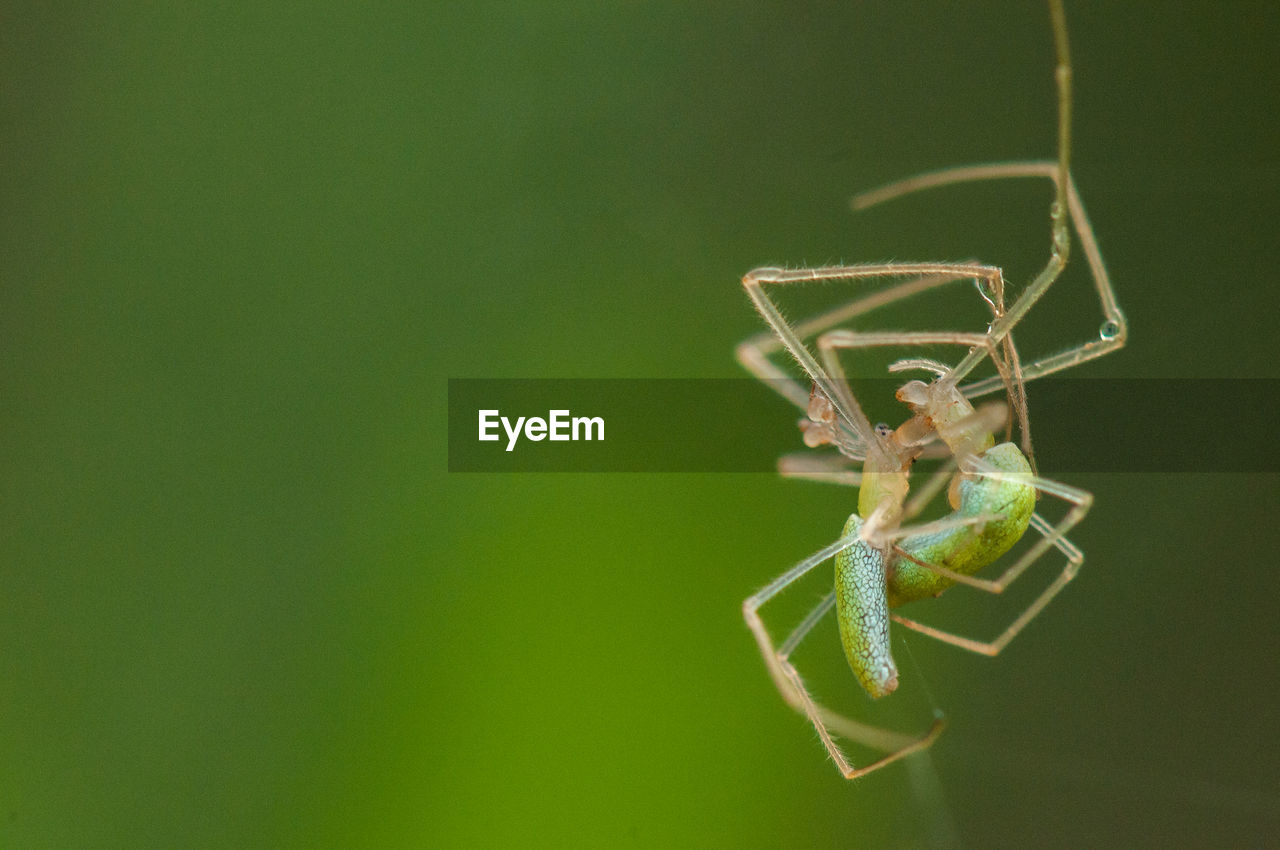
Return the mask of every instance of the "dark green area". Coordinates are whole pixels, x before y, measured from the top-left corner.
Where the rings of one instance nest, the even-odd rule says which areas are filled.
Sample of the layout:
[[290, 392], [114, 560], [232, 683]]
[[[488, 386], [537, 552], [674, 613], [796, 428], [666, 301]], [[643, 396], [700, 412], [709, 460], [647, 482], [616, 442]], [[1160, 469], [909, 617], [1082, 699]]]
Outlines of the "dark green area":
[[[1273, 475], [1072, 474], [1097, 502], [1073, 538], [1088, 555], [1081, 577], [997, 660], [917, 639], [903, 668], [952, 719], [928, 758], [848, 784], [838, 778], [809, 727], [778, 699], [740, 617], [740, 599], [837, 534], [854, 503], [849, 492], [766, 475], [463, 475], [446, 472], [447, 378], [735, 378], [732, 347], [761, 327], [737, 280], [753, 265], [981, 257], [1025, 282], [1047, 255], [1047, 183], [954, 187], [851, 217], [851, 192], [945, 165], [1053, 155], [1054, 111], [1048, 14], [1036, 4], [882, 4], [243, 4], [11, 8], [0, 31], [0, 757], [0, 844], [7, 847], [488, 846], [901, 846], [1253, 846], [1276, 834], [1280, 779], [1271, 749], [1276, 723], [1277, 478]], [[1091, 377], [1277, 378], [1275, 235], [1280, 213], [1280, 16], [1274, 3], [1068, 3], [1078, 96], [1074, 170], [1132, 329], [1129, 348], [1080, 371]], [[1097, 332], [1098, 312], [1078, 261], [1020, 330], [1020, 345], [1050, 349]], [[802, 657], [824, 697], [858, 714], [864, 707], [830, 630]], [[797, 450], [792, 411], [779, 401], [758, 432], [772, 454]], [[1181, 412], [1116, 405], [1096, 417], [1142, 421], [1154, 443]], [[884, 327], [927, 328], [950, 313], [924, 300], [883, 314]], [[1011, 614], [998, 606], [963, 621], [967, 634], [993, 635]], [[735, 410], [668, 410], [665, 417], [733, 418]], [[826, 578], [796, 591], [793, 611], [818, 598]], [[928, 722], [905, 704], [901, 724]]]

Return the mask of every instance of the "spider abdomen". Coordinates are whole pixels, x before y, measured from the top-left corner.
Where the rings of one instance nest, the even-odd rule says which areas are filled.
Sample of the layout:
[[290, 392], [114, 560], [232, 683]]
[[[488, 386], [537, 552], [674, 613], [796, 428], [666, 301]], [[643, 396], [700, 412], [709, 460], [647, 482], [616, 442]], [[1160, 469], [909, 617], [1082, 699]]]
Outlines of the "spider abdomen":
[[888, 606], [893, 608], [911, 601], [936, 596], [955, 582], [916, 562], [931, 564], [965, 575], [972, 575], [1003, 556], [1025, 533], [1034, 509], [1036, 489], [1027, 481], [1019, 480], [1022, 476], [1031, 477], [1031, 468], [1022, 452], [1013, 443], [1003, 443], [988, 450], [980, 456], [985, 463], [1013, 477], [996, 478], [979, 474], [965, 479], [960, 486], [960, 506], [951, 516], [970, 518], [988, 514], [1000, 516], [980, 525], [961, 526], [929, 534], [905, 538], [898, 546], [905, 553], [893, 561], [887, 585]]

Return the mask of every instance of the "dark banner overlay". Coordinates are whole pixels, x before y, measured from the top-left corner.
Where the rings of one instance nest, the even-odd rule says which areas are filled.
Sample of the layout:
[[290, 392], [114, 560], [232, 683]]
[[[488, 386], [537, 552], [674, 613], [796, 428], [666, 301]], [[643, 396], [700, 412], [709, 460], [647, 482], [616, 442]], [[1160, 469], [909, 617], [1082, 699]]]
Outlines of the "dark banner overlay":
[[[797, 424], [802, 412], [765, 385], [752, 379], [562, 379], [449, 379], [448, 384], [448, 469], [453, 472], [774, 472], [779, 455], [806, 451]], [[1280, 472], [1280, 379], [1057, 379], [1050, 377], [1027, 384], [1031, 430], [1041, 473], [1094, 472]], [[892, 398], [899, 381], [860, 382], [857, 389], [871, 419], [897, 426], [910, 414]], [[1004, 395], [993, 394], [977, 401], [1000, 400]]]

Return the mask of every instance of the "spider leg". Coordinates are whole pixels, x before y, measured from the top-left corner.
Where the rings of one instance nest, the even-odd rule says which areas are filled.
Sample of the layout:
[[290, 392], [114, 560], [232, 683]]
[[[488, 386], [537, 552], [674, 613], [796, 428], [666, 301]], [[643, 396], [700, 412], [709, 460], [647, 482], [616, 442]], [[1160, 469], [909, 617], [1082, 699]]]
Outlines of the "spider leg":
[[[1065, 268], [1070, 252], [1070, 220], [1078, 210], [1084, 222], [1083, 209], [1070, 177], [1072, 74], [1065, 17], [1061, 0], [1049, 0], [1056, 57], [1055, 80], [1058, 92], [1058, 158], [1047, 168], [1055, 190], [1055, 198], [1050, 207], [1051, 254], [1044, 267], [1020, 294], [1017, 300], [992, 323], [988, 333], [993, 342], [1001, 343]], [[1124, 337], [1125, 327], [1104, 272], [1099, 276], [1100, 262], [1095, 245], [1090, 260], [1107, 319], [1100, 330], [1102, 352], [1097, 343], [1088, 343], [1034, 363], [1024, 370], [1024, 380], [1089, 359], [1115, 347], [1107, 344]], [[889, 187], [854, 200], [854, 209], [885, 200], [921, 188], [957, 181], [964, 172], [952, 170], [914, 178], [905, 188]], [[952, 371], [958, 380], [966, 377], [981, 360], [982, 352], [972, 349]], [[968, 171], [968, 179], [1002, 176], [1000, 171], [1010, 166], [980, 166]]]
[[[834, 326], [894, 302], [949, 283], [969, 279], [962, 275], [931, 275], [899, 282], [885, 289], [850, 301], [831, 310], [795, 324], [793, 329], [796, 337], [803, 340]], [[770, 386], [802, 410], [806, 409], [809, 402], [809, 390], [769, 358], [785, 347], [779, 335], [772, 330], [763, 331], [740, 343], [735, 352], [738, 362], [758, 379]]]
[[1083, 553], [1064, 536], [1085, 516], [1092, 504], [1092, 495], [1086, 491], [1036, 476], [1021, 475], [999, 472], [991, 468], [983, 469], [979, 464], [978, 474], [990, 477], [1021, 481], [1041, 492], [1061, 498], [1071, 504], [1070, 509], [1055, 526], [1036, 513], [1032, 515], [1030, 524], [1040, 535], [1040, 539], [994, 581], [967, 576], [939, 566], [916, 560], [922, 566], [953, 581], [991, 593], [1001, 593], [1050, 548], [1055, 548], [1067, 558], [1060, 574], [1001, 634], [991, 641], [979, 641], [943, 631], [895, 613], [890, 616], [898, 623], [947, 643], [978, 653], [995, 656], [1074, 578], [1083, 562]]
[[856, 487], [861, 486], [863, 474], [848, 467], [852, 460], [841, 455], [806, 453], [793, 453], [779, 458], [778, 465], [779, 474], [783, 477]]
[[[816, 567], [857, 542], [857, 536], [841, 538], [800, 562], [743, 602], [743, 615], [757, 642], [768, 670], [784, 700], [793, 708], [805, 714], [813, 725], [821, 741], [845, 778], [851, 779], [871, 772], [932, 744], [945, 726], [945, 720], [938, 717], [922, 736], [910, 736], [862, 723], [843, 716], [814, 701], [790, 659], [790, 655], [808, 633], [834, 605], [835, 593], [829, 594], [805, 617], [780, 646], [776, 647], [758, 612], [765, 603]], [[863, 745], [885, 752], [885, 756], [863, 767], [854, 767], [832, 738], [831, 729]]]
[[[784, 347], [799, 364], [808, 377], [830, 399], [840, 415], [867, 445], [875, 445], [875, 439], [869, 423], [861, 411], [844, 408], [839, 391], [802, 340], [824, 328], [898, 299], [956, 280], [976, 280], [984, 282], [988, 291], [1002, 295], [1005, 286], [1000, 268], [976, 263], [929, 263], [925, 262], [837, 266], [797, 269], [759, 268], [747, 273], [742, 282], [758, 311], [770, 326], [776, 339], [767, 333], [758, 335], [738, 346], [738, 358], [747, 369], [802, 409], [807, 409], [810, 392], [768, 358], [769, 353]], [[847, 281], [915, 276], [915, 278], [795, 326], [788, 322], [766, 291], [766, 287], [821, 281]]]
[[[1071, 223], [1086, 259], [1102, 310], [1103, 319], [1098, 338], [1036, 360], [1020, 369], [1023, 382], [1068, 368], [1101, 356], [1124, 345], [1127, 338], [1127, 321], [1118, 306], [1113, 287], [1100, 252], [1096, 237], [1073, 178], [1067, 174], [1063, 192]], [[1017, 178], [1048, 178], [1057, 185], [1061, 163], [1057, 161], [1027, 161], [956, 167], [915, 176], [856, 195], [851, 202], [852, 209], [858, 211], [916, 192], [964, 182]], [[1019, 311], [1014, 319], [1007, 319], [1003, 334], [1007, 335], [1029, 307], [1057, 277], [1057, 271], [1047, 277], [1043, 271], [1019, 298], [1014, 307]], [[995, 391], [1000, 387], [992, 377], [965, 386], [965, 393], [972, 397]], [[1040, 283], [1038, 291], [1031, 291]], [[1019, 307], [1030, 296], [1030, 301]]]

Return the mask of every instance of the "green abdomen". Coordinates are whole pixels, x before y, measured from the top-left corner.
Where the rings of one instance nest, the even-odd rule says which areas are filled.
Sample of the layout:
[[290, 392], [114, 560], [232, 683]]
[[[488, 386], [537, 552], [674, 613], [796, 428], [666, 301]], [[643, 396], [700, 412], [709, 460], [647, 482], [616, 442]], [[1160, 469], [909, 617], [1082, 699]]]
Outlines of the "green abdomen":
[[[960, 484], [960, 507], [952, 516], [970, 517], [986, 514], [1003, 514], [1002, 518], [977, 526], [964, 526], [932, 534], [906, 538], [899, 546], [913, 558], [970, 576], [1005, 554], [1025, 533], [1034, 509], [1036, 491], [1028, 482], [1004, 480], [976, 476]], [[920, 599], [935, 596], [955, 583], [900, 555], [894, 562], [887, 588], [888, 603], [891, 608]], [[1018, 448], [1011, 442], [993, 447], [983, 454], [983, 460], [1004, 472], [1031, 475], [1030, 466]]]
[[[897, 688], [897, 671], [889, 648], [889, 621], [883, 553], [859, 539], [853, 546], [837, 554], [835, 561], [835, 582], [837, 618], [842, 644], [850, 666], [860, 684], [873, 697], [885, 696]], [[843, 533], [845, 537], [857, 536], [863, 523], [856, 512], [849, 518]]]

